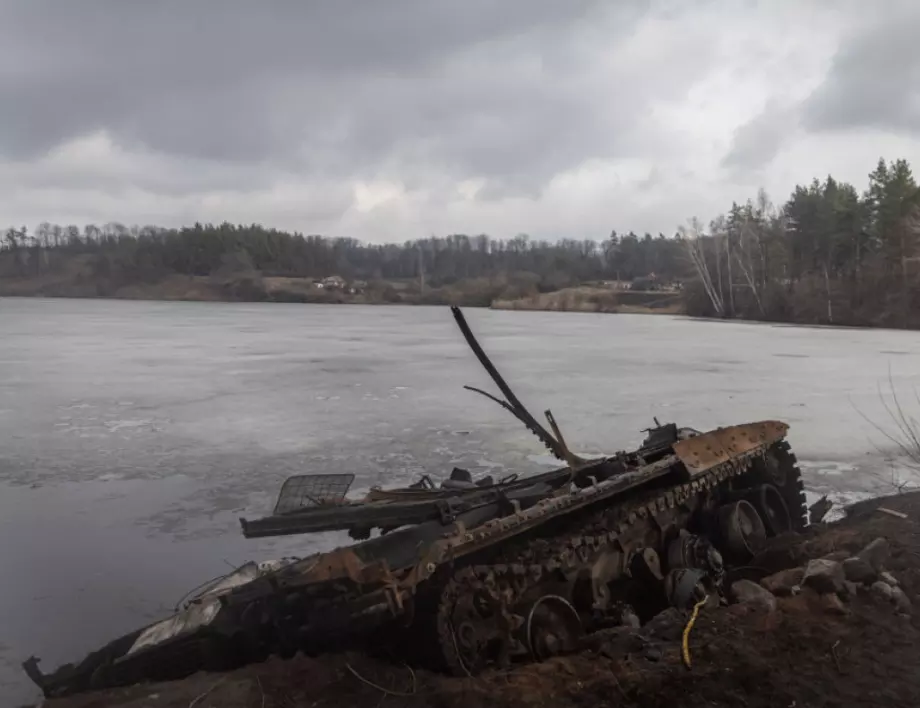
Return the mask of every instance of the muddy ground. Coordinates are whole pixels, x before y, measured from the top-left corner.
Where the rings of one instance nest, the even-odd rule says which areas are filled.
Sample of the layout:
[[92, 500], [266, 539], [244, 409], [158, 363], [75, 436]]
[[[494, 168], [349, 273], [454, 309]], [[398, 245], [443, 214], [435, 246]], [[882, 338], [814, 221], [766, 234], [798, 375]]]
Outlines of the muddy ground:
[[[892, 605], [863, 588], [835, 612], [827, 608], [821, 597], [807, 588], [791, 597], [778, 597], [776, 612], [741, 603], [702, 612], [690, 635], [691, 670], [681, 663], [679, 638], [687, 614], [675, 616], [643, 640], [628, 637], [625, 648], [601, 641], [582, 653], [469, 679], [450, 678], [356, 654], [313, 659], [299, 656], [287, 661], [273, 660], [225, 674], [199, 674], [174, 683], [145, 685], [45, 702], [47, 708], [209, 708], [263, 708], [304, 706], [312, 708], [386, 708], [432, 706], [451, 708], [486, 706], [492, 708], [593, 706], [737, 706], [780, 708], [814, 708], [826, 706], [920, 706], [920, 492], [855, 504], [844, 519], [831, 525], [814, 525], [805, 535], [775, 540], [772, 549], [735, 574], [753, 579], [836, 552], [856, 553], [876, 537], [887, 537], [891, 551], [886, 564], [914, 605], [913, 615], [899, 614]], [[877, 511], [879, 505], [908, 515], [906, 519]]]

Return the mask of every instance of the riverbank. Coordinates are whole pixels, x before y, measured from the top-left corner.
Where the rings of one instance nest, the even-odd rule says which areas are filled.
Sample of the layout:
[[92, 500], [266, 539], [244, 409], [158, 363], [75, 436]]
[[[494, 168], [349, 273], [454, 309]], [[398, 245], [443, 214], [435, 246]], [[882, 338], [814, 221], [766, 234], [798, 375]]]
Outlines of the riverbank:
[[666, 314], [685, 314], [680, 292], [638, 291], [619, 289], [603, 284], [585, 284], [542, 293], [533, 291], [523, 295], [507, 276], [460, 280], [447, 285], [421, 287], [417, 280], [394, 280], [351, 283], [345, 281], [334, 287], [325, 286], [322, 280], [288, 277], [267, 277], [255, 272], [220, 277], [172, 275], [152, 282], [133, 282], [121, 284], [110, 279], [95, 277], [83, 272], [73, 270], [30, 277], [0, 277], [0, 296], [15, 297], [104, 298], [159, 301], [232, 302], [294, 302], [320, 304], [360, 304], [457, 305], [467, 307], [488, 307], [499, 310]]
[[258, 271], [206, 276], [172, 274], [149, 282], [135, 280], [124, 282], [92, 273], [80, 259], [73, 259], [66, 269], [28, 277], [0, 275], [0, 297], [90, 298], [153, 301], [230, 302], [272, 302], [318, 304], [396, 305], [454, 305], [498, 310], [630, 314], [682, 315], [701, 320], [768, 323], [823, 327], [904, 330], [920, 329], [920, 320], [899, 319], [886, 310], [876, 319], [866, 316], [854, 316], [838, 305], [834, 317], [826, 317], [826, 311], [809, 306], [812, 300], [805, 298], [795, 306], [789, 305], [777, 316], [760, 315], [749, 309], [739, 309], [735, 316], [718, 317], [708, 308], [700, 305], [696, 284], [691, 281], [684, 290], [634, 290], [603, 281], [595, 281], [544, 292], [535, 291], [532, 280], [519, 275], [500, 274], [488, 277], [453, 280], [448, 284], [422, 286], [417, 278], [349, 282], [344, 280], [337, 286], [327, 287], [321, 279], [261, 275]]
[[588, 284], [514, 299], [497, 299], [491, 303], [492, 309], [507, 310], [577, 312], [664, 314], [676, 315], [685, 314], [685, 309], [679, 291], [640, 291], [619, 289], [601, 285], [592, 285]]
[[340, 286], [329, 287], [314, 279], [285, 277], [266, 277], [255, 272], [226, 276], [197, 276], [171, 275], [152, 282], [138, 282], [120, 283], [115, 280], [69, 274], [54, 274], [25, 278], [0, 278], [0, 297], [103, 298], [130, 300], [211, 302], [277, 302], [323, 304], [441, 304], [457, 304], [469, 307], [488, 307], [492, 291], [481, 284], [461, 283], [450, 287], [428, 288], [421, 292], [415, 281], [376, 281], [355, 286], [345, 282]]
[[[319, 708], [344, 705], [373, 708], [380, 705], [517, 708], [596, 706], [614, 702], [620, 706], [747, 706], [751, 708], [849, 706], [915, 706], [920, 704], [920, 670], [912, 659], [920, 648], [920, 492], [856, 503], [839, 523], [813, 525], [803, 534], [779, 538], [747, 568], [728, 580], [760, 583], [760, 593], [719, 608], [703, 610], [689, 636], [690, 670], [682, 664], [680, 640], [688, 615], [670, 609], [641, 629], [596, 634], [579, 653], [471, 678], [453, 678], [360, 654], [276, 659], [223, 674], [197, 674], [181, 681], [131, 687], [46, 702], [46, 708], [125, 708], [152, 704], [165, 708], [210, 705], [238, 708], [307, 705]], [[833, 564], [856, 553], [872, 559], [872, 579], [884, 568], [883, 580], [830, 587], [799, 581], [804, 587], [783, 582], [813, 559], [830, 558]]]

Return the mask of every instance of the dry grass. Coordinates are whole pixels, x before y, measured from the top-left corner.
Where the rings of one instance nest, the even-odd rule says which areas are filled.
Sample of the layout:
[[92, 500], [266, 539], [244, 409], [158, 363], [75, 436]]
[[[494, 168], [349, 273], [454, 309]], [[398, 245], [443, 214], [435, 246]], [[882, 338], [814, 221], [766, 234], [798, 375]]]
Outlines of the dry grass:
[[682, 314], [684, 310], [679, 294], [668, 292], [647, 292], [627, 291], [601, 286], [578, 286], [511, 300], [495, 300], [492, 304], [492, 309], [542, 311], [589, 312], [647, 314]]
[[[889, 367], [888, 378], [890, 390], [890, 401], [886, 399], [880, 386], [878, 390], [880, 401], [890, 421], [887, 427], [875, 422], [857, 408], [857, 412], [894, 447], [899, 467], [907, 469], [897, 469], [893, 460], [889, 460], [890, 467], [888, 475], [874, 474], [886, 486], [890, 486], [900, 493], [918, 488], [916, 480], [920, 475], [920, 421], [905, 406], [898, 394]], [[914, 387], [912, 391], [915, 403], [920, 407], [920, 395]], [[883, 450], [877, 448], [881, 454], [886, 454]]]

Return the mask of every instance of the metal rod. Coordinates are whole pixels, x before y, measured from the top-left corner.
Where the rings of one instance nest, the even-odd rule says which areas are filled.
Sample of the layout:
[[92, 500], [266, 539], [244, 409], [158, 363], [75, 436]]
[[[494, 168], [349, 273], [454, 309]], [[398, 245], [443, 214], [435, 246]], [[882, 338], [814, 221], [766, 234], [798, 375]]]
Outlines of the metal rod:
[[567, 461], [565, 448], [542, 426], [537, 421], [515, 395], [479, 344], [469, 327], [461, 310], [456, 306], [452, 306], [451, 311], [464, 337], [479, 361], [506, 398], [511, 411], [520, 420], [535, 434], [558, 459]]

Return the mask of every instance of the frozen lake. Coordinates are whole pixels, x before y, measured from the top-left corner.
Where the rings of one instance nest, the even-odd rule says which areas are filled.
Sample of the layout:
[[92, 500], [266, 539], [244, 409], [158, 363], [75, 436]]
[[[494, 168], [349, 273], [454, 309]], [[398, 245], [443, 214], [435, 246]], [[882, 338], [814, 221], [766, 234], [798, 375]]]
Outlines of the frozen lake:
[[[538, 441], [496, 405], [461, 388], [464, 383], [495, 390], [444, 308], [178, 303], [0, 299], [0, 628], [0, 705], [36, 696], [18, 664], [34, 652], [48, 671], [123, 632], [169, 612], [186, 590], [248, 559], [305, 553], [344, 537], [245, 541], [237, 517], [267, 514], [283, 478], [296, 472], [351, 471], [358, 475], [353, 490], [465, 466], [476, 472], [541, 470], [548, 460]], [[853, 493], [891, 490], [887, 441], [862, 416], [891, 427], [879, 395], [889, 393], [889, 371], [910, 414], [920, 417], [913, 391], [920, 383], [920, 332], [849, 330], [699, 321], [658, 316], [466, 311], [470, 325], [519, 396], [537, 414], [550, 407], [573, 449], [607, 453], [637, 444], [653, 417], [699, 428], [770, 418], [785, 420], [811, 490]]]

